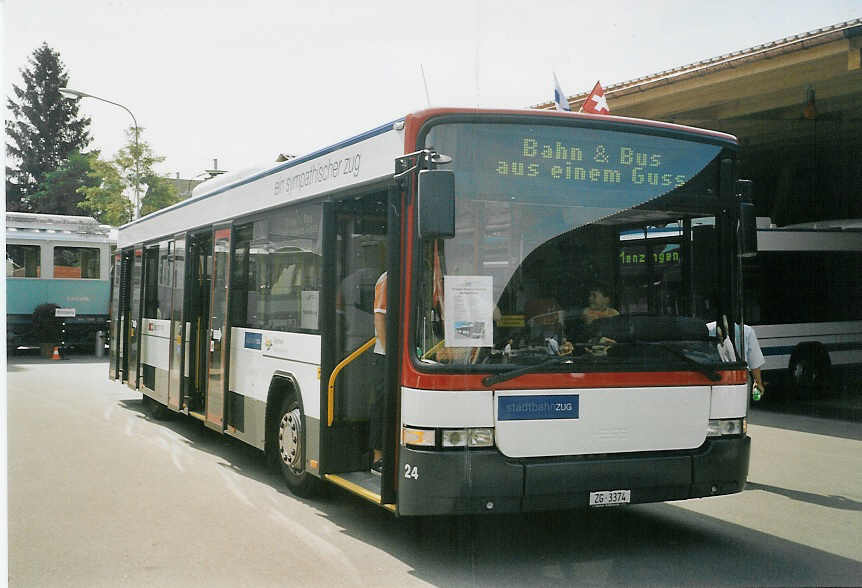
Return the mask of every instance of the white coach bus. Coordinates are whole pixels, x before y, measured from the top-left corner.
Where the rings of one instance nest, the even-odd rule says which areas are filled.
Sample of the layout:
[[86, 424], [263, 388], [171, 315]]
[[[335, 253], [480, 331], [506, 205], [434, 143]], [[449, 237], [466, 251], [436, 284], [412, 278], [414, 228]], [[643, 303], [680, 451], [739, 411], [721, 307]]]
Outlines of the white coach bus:
[[[735, 177], [737, 141], [729, 135], [651, 121], [548, 111], [436, 109], [420, 111], [304, 157], [201, 184], [190, 199], [121, 227], [114, 267], [110, 377], [142, 392], [150, 414], [182, 413], [263, 451], [279, 467], [292, 492], [308, 496], [322, 483], [336, 484], [400, 515], [530, 511], [685, 499], [739, 492], [745, 484], [751, 447], [747, 431], [748, 390], [744, 362], [723, 362], [705, 326], [709, 320], [742, 321], [740, 219], [744, 217]], [[621, 240], [621, 236], [671, 225], [678, 229], [664, 240]]]
[[833, 367], [844, 367], [862, 364], [862, 221], [827, 221], [779, 228], [761, 228], [757, 229], [758, 255], [744, 261], [746, 320], [755, 328], [766, 362], [762, 369], [770, 376], [787, 376], [792, 387], [798, 391], [811, 391], [826, 386]]

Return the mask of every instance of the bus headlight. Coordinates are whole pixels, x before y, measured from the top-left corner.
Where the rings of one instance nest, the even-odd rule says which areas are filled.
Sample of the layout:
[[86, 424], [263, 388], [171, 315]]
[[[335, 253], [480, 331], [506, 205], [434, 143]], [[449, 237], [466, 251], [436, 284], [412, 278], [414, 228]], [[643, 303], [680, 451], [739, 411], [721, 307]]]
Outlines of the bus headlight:
[[441, 439], [443, 448], [452, 447], [464, 447], [467, 443], [467, 429], [443, 429]]
[[494, 428], [470, 428], [444, 429], [440, 430], [439, 445], [437, 443], [437, 429], [424, 429], [406, 426], [402, 426], [401, 435], [402, 445], [445, 449], [466, 447], [481, 448], [494, 446]]
[[493, 428], [475, 428], [469, 430], [468, 445], [471, 447], [492, 447], [494, 444], [494, 432]]
[[744, 418], [739, 418], [735, 419], [710, 419], [708, 422], [707, 437], [733, 436], [739, 436], [747, 433], [747, 420]]
[[494, 445], [493, 428], [469, 428], [467, 429], [443, 429], [441, 439], [443, 448], [458, 447], [462, 447], [466, 446], [473, 447], [490, 447]]

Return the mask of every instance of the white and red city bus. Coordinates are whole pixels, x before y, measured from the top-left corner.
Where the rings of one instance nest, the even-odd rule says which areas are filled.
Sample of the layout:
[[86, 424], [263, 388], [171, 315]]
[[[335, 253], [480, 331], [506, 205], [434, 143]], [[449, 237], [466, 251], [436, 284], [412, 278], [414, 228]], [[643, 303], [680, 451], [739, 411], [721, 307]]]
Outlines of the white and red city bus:
[[[295, 493], [308, 496], [323, 482], [334, 483], [401, 515], [526, 511], [686, 499], [741, 491], [747, 478], [750, 444], [746, 431], [748, 396], [745, 363], [718, 354], [719, 342], [707, 334], [707, 321], [741, 322], [741, 209], [736, 179], [737, 141], [729, 135], [650, 121], [572, 113], [451, 108], [420, 111], [309, 155], [201, 184], [190, 199], [121, 227], [112, 288], [111, 377], [143, 392], [144, 407], [155, 417], [177, 411], [264, 451]], [[652, 230], [675, 226], [668, 238], [646, 238]]]

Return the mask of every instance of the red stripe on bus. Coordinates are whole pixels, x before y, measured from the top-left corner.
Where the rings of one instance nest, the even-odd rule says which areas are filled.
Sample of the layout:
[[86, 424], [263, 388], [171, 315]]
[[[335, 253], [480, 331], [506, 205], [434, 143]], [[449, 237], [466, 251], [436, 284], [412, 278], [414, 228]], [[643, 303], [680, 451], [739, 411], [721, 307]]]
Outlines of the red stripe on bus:
[[[547, 373], [527, 374], [495, 385], [491, 388], [503, 390], [516, 389], [553, 389], [666, 387], [746, 384], [748, 375], [745, 370], [719, 371], [721, 379], [714, 382], [699, 373], [686, 371], [643, 372]], [[480, 390], [489, 388], [483, 384], [482, 379], [488, 374], [427, 374], [411, 369], [405, 370], [402, 385], [418, 389], [463, 390]]]

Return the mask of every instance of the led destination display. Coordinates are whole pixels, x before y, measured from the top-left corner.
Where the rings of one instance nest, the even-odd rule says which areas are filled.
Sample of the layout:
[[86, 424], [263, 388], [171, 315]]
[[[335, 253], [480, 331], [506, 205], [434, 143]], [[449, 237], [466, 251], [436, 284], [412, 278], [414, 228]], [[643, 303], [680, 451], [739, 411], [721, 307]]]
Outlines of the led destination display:
[[497, 161], [497, 175], [524, 175], [537, 178], [543, 172], [555, 180], [590, 182], [606, 184], [621, 184], [625, 180], [635, 185], [646, 184], [668, 187], [683, 185], [688, 179], [686, 175], [669, 168], [666, 155], [661, 152], [636, 151], [631, 145], [614, 146], [604, 143], [586, 146], [587, 153], [582, 146], [565, 144], [559, 140], [552, 144], [541, 144], [536, 137], [522, 137], [521, 142], [521, 159]]
[[614, 208], [627, 208], [655, 198], [689, 182], [715, 158], [722, 147], [714, 144], [683, 141], [666, 137], [591, 128], [514, 125], [508, 124], [445, 124], [433, 129], [426, 143], [453, 157], [457, 191], [473, 190], [484, 199], [499, 199], [572, 205], [574, 197], [578, 204]]

